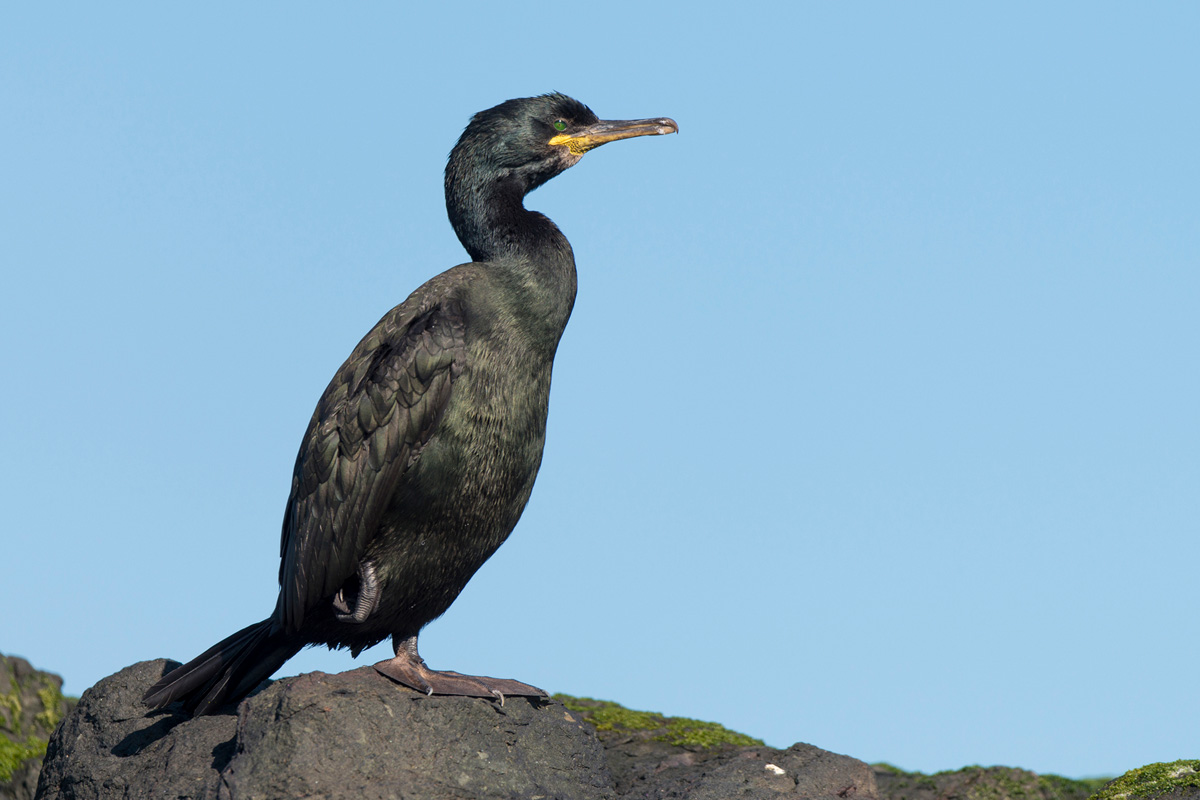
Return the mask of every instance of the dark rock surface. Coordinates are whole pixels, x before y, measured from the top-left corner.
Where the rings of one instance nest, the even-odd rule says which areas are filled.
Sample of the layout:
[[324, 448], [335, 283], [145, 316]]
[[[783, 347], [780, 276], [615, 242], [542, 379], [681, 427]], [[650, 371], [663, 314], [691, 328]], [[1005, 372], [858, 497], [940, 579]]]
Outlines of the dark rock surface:
[[[61, 695], [59, 677], [37, 671], [22, 659], [0, 656], [0, 800], [29, 800], [42, 766], [38, 798], [329, 798], [591, 800], [810, 798], [870, 800], [1091, 800], [1200, 800], [1200, 759], [1147, 765], [1111, 781], [1078, 781], [1005, 767], [972, 767], [929, 775], [865, 763], [802, 743], [780, 751], [713, 723], [630, 710], [610, 702], [563, 696], [547, 702], [513, 698], [502, 708], [478, 698], [428, 698], [387, 681], [368, 667], [336, 675], [315, 673], [277, 681], [224, 714], [194, 719], [169, 710], [147, 714], [139, 698], [175, 661], [141, 662], [103, 680], [85, 694], [73, 712]], [[39, 759], [49, 729], [69, 711], [51, 739], [44, 766]]]
[[871, 768], [861, 761], [800, 743], [782, 751], [767, 747], [759, 740], [728, 730], [715, 723], [631, 710], [610, 702], [561, 696], [569, 710], [593, 725], [606, 751], [608, 763], [619, 797], [631, 799], [690, 798], [697, 800], [722, 800], [726, 798], [876, 798], [876, 785]]
[[653, 730], [607, 728], [600, 739], [584, 714], [553, 700], [509, 699], [503, 707], [479, 698], [426, 697], [388, 681], [367, 667], [335, 675], [315, 673], [280, 680], [242, 702], [236, 712], [194, 719], [170, 710], [147, 714], [138, 699], [174, 663], [160, 660], [131, 666], [90, 688], [51, 740], [37, 797], [58, 800], [114, 798], [396, 798], [406, 800], [554, 799], [683, 798], [847, 798], [876, 799], [872, 770], [861, 762], [801, 744], [783, 751], [714, 736], [712, 723], [660, 719], [674, 726], [671, 736], [656, 738]]
[[1055, 775], [1042, 775], [1018, 768], [973, 766], [929, 775], [905, 772], [887, 765], [874, 765], [874, 771], [881, 798], [885, 800], [1087, 800], [1105, 781], [1075, 781]]
[[205, 716], [180, 727], [186, 717], [167, 714], [146, 715], [139, 696], [164, 672], [165, 661], [139, 663], [105, 679], [85, 691], [74, 711], [67, 716], [50, 741], [36, 796], [73, 798], [198, 797], [212, 796], [221, 770], [226, 767], [232, 755], [237, 719], [234, 715]]
[[662, 798], [687, 798], [691, 800], [727, 800], [731, 798], [807, 798], [872, 800], [878, 796], [870, 768], [863, 762], [804, 744], [797, 744], [783, 751], [765, 747], [731, 747], [706, 751], [663, 745], [663, 749], [671, 752], [648, 753], [643, 745], [636, 745], [616, 783], [621, 797], [631, 800], [658, 800]]
[[54, 728], [70, 706], [61, 693], [62, 679], [56, 675], [34, 669], [25, 659], [0, 655], [0, 800], [30, 800], [34, 795], [47, 743]]
[[236, 713], [195, 718], [168, 711], [148, 714], [140, 702], [141, 694], [175, 662], [159, 661], [139, 663], [105, 679], [84, 693], [77, 708], [51, 740], [37, 797], [69, 799], [170, 797], [189, 798], [426, 798], [459, 799], [559, 797], [569, 800], [613, 797], [599, 744], [583, 724], [568, 719], [562, 706], [511, 698], [502, 709], [489, 701], [466, 698], [428, 698], [390, 682], [367, 667], [336, 675], [316, 672], [277, 682], [241, 703]]

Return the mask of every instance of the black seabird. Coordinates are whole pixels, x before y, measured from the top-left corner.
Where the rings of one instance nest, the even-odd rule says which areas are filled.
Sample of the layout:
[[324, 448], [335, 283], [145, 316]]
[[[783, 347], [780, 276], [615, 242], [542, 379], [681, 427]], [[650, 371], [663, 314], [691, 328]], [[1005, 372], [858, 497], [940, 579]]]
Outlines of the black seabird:
[[156, 708], [178, 701], [197, 716], [243, 698], [305, 645], [321, 644], [358, 653], [390, 636], [397, 655], [374, 666], [380, 673], [425, 693], [477, 696], [544, 695], [541, 690], [520, 682], [430, 670], [417, 652], [420, 629], [446, 611], [475, 572], [510, 535], [529, 498], [542, 457], [553, 359], [576, 296], [576, 272], [571, 244], [549, 218], [524, 208], [525, 195], [576, 163], [588, 150], [614, 140], [679, 131], [673, 119], [601, 121], [587, 106], [562, 94], [510, 100], [474, 116], [452, 151], [445, 173], [446, 205], [453, 228], [472, 260], [434, 277], [381, 319], [354, 349], [322, 395], [301, 442], [283, 522], [279, 598], [271, 616], [232, 635], [165, 676], [146, 693], [143, 701]]

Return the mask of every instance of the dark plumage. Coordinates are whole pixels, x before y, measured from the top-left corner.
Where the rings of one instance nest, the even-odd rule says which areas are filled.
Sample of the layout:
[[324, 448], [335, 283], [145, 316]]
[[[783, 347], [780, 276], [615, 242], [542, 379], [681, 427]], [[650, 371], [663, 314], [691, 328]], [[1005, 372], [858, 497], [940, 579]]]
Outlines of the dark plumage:
[[445, 180], [447, 210], [455, 232], [473, 260], [434, 277], [386, 315], [355, 348], [322, 395], [301, 443], [283, 522], [279, 598], [271, 617], [241, 630], [166, 676], [146, 693], [145, 702], [158, 708], [177, 700], [199, 715], [245, 696], [301, 648], [314, 643], [358, 652], [392, 636], [397, 656], [375, 666], [381, 673], [427, 693], [497, 696], [544, 693], [523, 683], [428, 670], [417, 652], [417, 633], [449, 607], [474, 573], [511, 533], [529, 497], [542, 458], [553, 357], [576, 297], [576, 272], [570, 244], [549, 218], [523, 208], [523, 196], [577, 162], [587, 150], [616, 139], [678, 131], [672, 119], [602, 122], [586, 106], [561, 94], [511, 100], [474, 116], [450, 155]]

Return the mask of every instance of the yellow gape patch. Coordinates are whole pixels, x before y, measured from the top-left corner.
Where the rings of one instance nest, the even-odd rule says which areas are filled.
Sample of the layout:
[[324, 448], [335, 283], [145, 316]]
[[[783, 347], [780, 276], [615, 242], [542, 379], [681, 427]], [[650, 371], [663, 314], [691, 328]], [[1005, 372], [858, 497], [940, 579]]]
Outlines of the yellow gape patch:
[[565, 145], [573, 155], [582, 156], [596, 144], [590, 144], [586, 139], [575, 137], [565, 134], [560, 134], [551, 138], [548, 143], [553, 146]]

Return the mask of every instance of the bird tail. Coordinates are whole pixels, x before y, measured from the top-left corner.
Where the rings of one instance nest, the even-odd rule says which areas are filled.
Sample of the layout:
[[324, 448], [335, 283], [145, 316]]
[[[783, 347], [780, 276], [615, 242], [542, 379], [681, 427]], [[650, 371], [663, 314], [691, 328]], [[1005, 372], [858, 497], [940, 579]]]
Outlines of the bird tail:
[[207, 714], [224, 704], [241, 700], [301, 649], [305, 643], [284, 633], [270, 618], [247, 627], [228, 637], [187, 663], [169, 672], [145, 693], [141, 701], [154, 708], [160, 708], [176, 701], [183, 701], [185, 708], [195, 716]]

